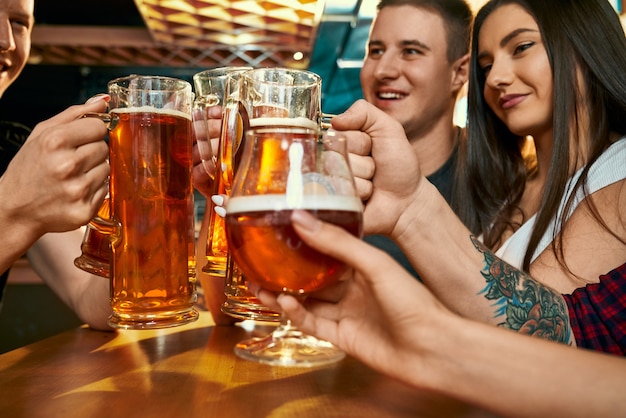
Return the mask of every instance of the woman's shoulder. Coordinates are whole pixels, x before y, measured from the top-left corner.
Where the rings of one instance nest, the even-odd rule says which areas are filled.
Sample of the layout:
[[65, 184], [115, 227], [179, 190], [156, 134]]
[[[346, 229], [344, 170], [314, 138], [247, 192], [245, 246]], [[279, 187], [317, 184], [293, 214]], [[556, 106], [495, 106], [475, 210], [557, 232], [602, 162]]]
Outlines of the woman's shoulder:
[[610, 145], [589, 168], [587, 175], [585, 193], [592, 194], [610, 185], [617, 183], [621, 183], [626, 177], [626, 137], [623, 137]]

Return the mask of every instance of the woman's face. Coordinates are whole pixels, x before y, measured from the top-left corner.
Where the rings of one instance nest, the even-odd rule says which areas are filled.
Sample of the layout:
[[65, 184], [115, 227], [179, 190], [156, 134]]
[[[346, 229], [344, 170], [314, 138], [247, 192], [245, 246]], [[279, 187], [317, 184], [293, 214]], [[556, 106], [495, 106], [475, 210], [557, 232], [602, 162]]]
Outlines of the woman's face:
[[523, 8], [516, 4], [508, 4], [495, 9], [486, 19], [478, 35], [478, 50], [477, 59], [486, 79], [483, 93], [487, 104], [515, 135], [532, 135], [535, 139], [552, 130], [553, 108], [553, 84], [551, 68], [538, 26], [533, 17]]

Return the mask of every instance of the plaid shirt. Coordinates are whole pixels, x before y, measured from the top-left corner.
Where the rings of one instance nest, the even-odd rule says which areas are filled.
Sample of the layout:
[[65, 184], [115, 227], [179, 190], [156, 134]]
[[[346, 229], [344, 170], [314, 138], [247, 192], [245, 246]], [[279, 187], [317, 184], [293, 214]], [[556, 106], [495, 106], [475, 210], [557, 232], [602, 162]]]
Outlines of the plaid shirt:
[[568, 306], [571, 326], [578, 346], [584, 348], [625, 356], [626, 352], [626, 263], [606, 274], [599, 277], [601, 282], [587, 285], [583, 288], [576, 289], [571, 295], [563, 295]]

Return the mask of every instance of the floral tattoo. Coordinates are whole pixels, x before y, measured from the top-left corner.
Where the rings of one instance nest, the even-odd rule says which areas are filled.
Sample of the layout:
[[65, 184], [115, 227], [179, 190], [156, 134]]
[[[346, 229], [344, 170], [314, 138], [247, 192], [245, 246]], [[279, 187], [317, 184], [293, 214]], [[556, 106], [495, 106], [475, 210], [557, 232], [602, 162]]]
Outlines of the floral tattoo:
[[495, 301], [496, 310], [495, 317], [504, 316], [504, 320], [499, 326], [522, 333], [564, 343], [571, 343], [568, 309], [562, 296], [557, 292], [541, 284], [523, 272], [514, 268], [498, 258], [472, 235], [471, 239], [476, 249], [484, 255], [485, 266], [481, 272], [487, 283], [486, 287], [479, 293], [484, 295], [486, 299]]

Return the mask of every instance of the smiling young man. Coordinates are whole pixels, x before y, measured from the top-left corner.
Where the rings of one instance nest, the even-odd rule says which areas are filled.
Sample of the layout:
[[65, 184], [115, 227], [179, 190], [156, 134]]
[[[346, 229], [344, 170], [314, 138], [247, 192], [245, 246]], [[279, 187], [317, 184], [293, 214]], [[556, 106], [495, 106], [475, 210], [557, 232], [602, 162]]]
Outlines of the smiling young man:
[[[401, 123], [409, 141], [417, 155], [422, 171], [430, 182], [434, 184], [447, 201], [451, 201], [457, 145], [464, 131], [454, 124], [454, 113], [459, 93], [468, 79], [470, 30], [473, 17], [471, 9], [464, 0], [381, 0], [378, 6], [378, 12], [371, 29], [365, 60], [360, 74], [361, 86], [365, 99]], [[386, 251], [413, 274], [417, 276], [408, 260], [399, 248], [390, 238], [379, 235], [365, 236], [366, 241]]]

